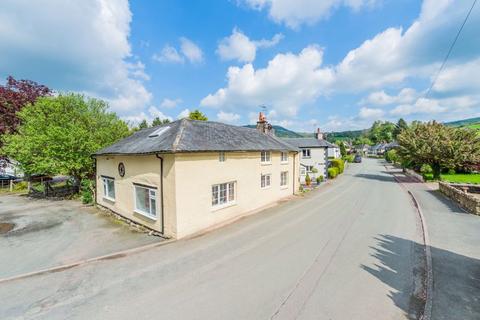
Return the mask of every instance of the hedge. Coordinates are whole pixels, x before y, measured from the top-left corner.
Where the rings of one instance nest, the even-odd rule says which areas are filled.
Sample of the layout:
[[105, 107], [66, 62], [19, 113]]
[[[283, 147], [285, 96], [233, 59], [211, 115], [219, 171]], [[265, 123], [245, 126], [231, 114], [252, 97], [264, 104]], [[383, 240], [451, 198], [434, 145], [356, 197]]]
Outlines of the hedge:
[[328, 177], [331, 179], [337, 178], [336, 177], [339, 173], [339, 171], [337, 167], [330, 167], [332, 168], [328, 168]]
[[340, 174], [344, 172], [344, 165], [345, 165], [343, 160], [341, 159], [335, 159], [331, 160], [331, 167], [334, 167], [338, 169], [338, 174]]

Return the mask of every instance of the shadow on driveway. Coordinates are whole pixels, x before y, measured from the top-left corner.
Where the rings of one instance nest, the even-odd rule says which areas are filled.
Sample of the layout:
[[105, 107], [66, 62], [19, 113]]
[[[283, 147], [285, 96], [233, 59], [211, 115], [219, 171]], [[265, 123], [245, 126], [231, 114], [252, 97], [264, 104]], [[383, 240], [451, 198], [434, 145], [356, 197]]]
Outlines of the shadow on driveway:
[[[372, 256], [376, 257], [381, 263], [376, 265], [376, 269], [363, 265], [361, 267], [391, 288], [389, 296], [392, 301], [408, 315], [410, 319], [419, 319], [423, 308], [424, 299], [422, 293], [424, 286], [420, 284], [425, 282], [424, 246], [415, 242], [389, 235], [382, 235], [375, 239], [379, 242], [373, 249]], [[433, 275], [434, 287], [432, 315], [432, 319], [437, 320], [441, 319], [450, 320], [456, 319], [469, 320], [480, 319], [480, 260], [438, 248], [431, 247], [433, 263]], [[401, 258], [398, 252], [402, 252], [407, 246], [415, 256], [418, 262], [414, 269], [415, 278], [409, 283], [404, 282], [405, 276], [401, 273], [402, 268], [397, 267]], [[411, 292], [415, 292], [411, 296], [410, 301], [407, 306], [402, 298]]]

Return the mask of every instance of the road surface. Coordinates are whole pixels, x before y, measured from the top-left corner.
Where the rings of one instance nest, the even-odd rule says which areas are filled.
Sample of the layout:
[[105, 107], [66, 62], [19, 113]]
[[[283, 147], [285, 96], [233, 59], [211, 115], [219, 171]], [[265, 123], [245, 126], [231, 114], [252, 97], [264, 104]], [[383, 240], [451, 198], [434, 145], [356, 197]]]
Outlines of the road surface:
[[338, 180], [300, 198], [285, 203], [195, 239], [184, 240], [137, 254], [94, 263], [56, 273], [0, 284], [0, 319], [289, 319], [415, 319], [422, 307], [420, 297], [423, 262], [421, 229], [409, 196], [377, 160], [365, 160], [360, 164], [352, 164]]

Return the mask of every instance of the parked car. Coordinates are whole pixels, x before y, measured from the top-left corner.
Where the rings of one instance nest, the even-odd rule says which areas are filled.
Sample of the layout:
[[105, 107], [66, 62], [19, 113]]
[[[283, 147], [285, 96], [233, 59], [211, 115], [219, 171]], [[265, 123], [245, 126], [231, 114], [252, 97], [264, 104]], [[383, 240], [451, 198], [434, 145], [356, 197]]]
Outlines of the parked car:
[[0, 174], [0, 180], [5, 181], [15, 180], [18, 178], [13, 175], [7, 174]]
[[362, 158], [361, 156], [357, 154], [356, 156], [355, 154], [354, 161], [356, 163], [360, 163], [362, 162]]

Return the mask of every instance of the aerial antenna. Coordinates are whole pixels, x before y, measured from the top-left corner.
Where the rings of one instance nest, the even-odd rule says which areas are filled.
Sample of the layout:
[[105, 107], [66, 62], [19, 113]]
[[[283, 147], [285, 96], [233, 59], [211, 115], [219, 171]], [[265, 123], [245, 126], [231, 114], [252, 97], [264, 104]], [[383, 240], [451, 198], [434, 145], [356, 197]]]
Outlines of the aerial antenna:
[[259, 105], [259, 108], [264, 112], [266, 112], [267, 108], [267, 106], [265, 105]]

